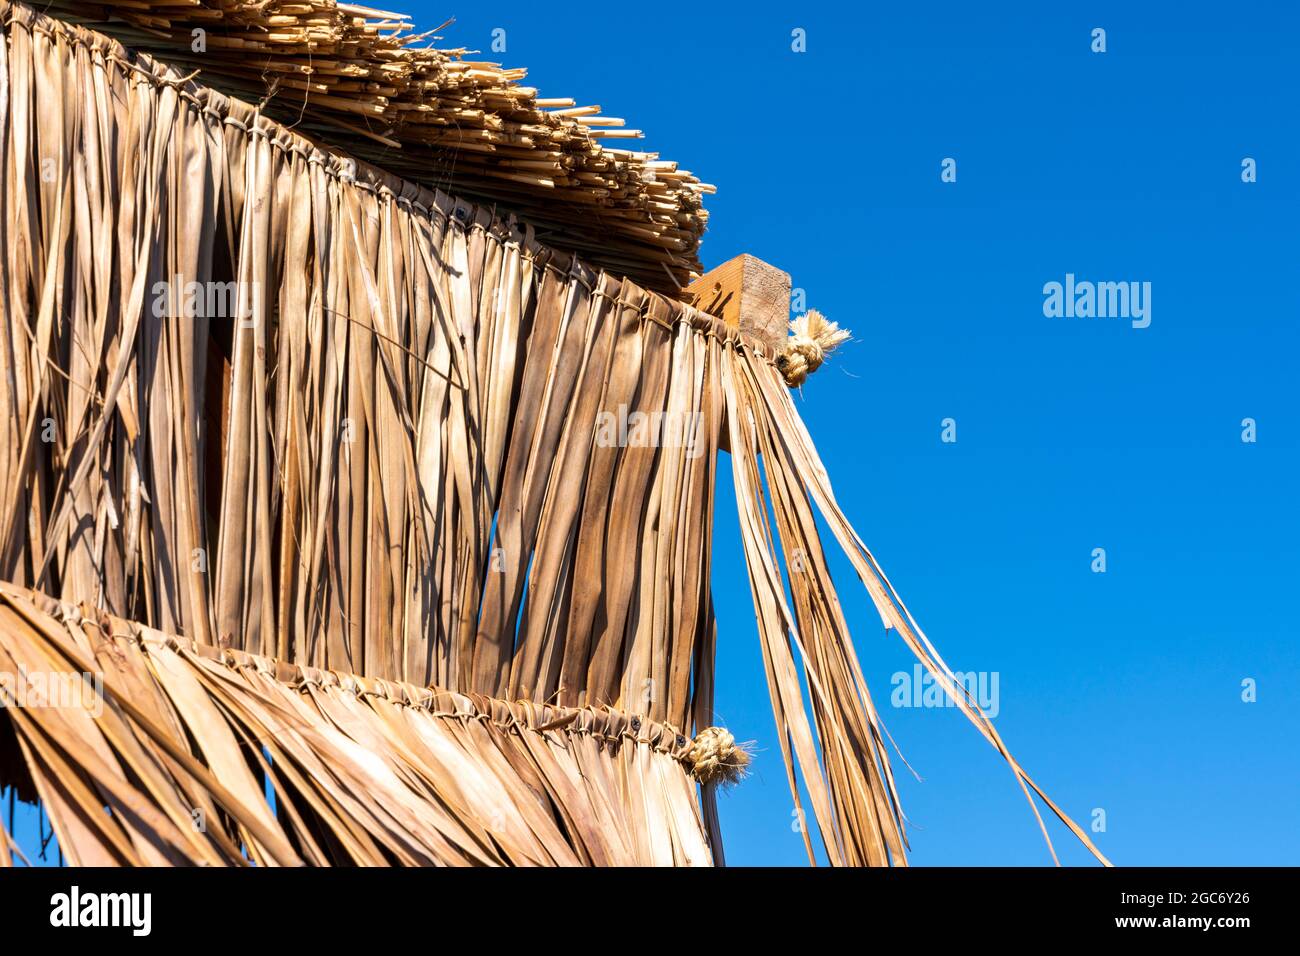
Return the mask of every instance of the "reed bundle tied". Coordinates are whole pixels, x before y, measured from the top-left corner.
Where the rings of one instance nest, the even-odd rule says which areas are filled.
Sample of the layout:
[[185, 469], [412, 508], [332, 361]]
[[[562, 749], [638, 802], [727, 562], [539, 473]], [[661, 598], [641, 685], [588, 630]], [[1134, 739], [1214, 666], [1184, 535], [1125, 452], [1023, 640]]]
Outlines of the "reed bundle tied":
[[697, 250], [708, 220], [701, 199], [714, 188], [655, 153], [616, 148], [642, 132], [624, 128], [624, 119], [601, 115], [600, 106], [578, 105], [569, 98], [546, 98], [522, 83], [527, 71], [475, 59], [469, 49], [434, 49], [436, 30], [416, 34], [408, 16], [329, 0], [174, 0], [161, 2], [56, 0], [41, 7], [65, 21], [85, 24], [197, 75], [202, 83], [260, 105], [265, 113], [405, 178], [519, 213], [537, 228], [540, 241], [582, 255], [591, 265], [631, 277], [644, 287], [674, 295], [701, 270]]

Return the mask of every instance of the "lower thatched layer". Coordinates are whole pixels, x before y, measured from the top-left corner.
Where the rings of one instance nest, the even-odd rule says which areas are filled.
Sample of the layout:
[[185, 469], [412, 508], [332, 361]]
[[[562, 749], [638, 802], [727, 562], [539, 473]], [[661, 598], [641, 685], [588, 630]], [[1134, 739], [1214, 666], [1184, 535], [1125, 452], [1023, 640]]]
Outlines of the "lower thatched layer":
[[[0, 672], [6, 675], [0, 733], [0, 762], [21, 767], [45, 807], [67, 860], [84, 865], [187, 864], [708, 865], [712, 860], [688, 765], [691, 742], [670, 727], [613, 711], [508, 702], [281, 664], [248, 654], [201, 645], [0, 583]], [[0, 851], [10, 840], [0, 827]]]

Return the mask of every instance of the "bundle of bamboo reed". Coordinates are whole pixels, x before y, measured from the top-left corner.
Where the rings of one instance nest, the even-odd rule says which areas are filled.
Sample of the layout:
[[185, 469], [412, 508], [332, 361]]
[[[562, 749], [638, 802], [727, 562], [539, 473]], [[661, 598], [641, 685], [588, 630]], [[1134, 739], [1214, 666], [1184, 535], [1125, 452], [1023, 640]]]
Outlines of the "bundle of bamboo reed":
[[540, 242], [580, 254], [593, 266], [632, 278], [644, 287], [673, 295], [701, 270], [697, 250], [708, 219], [700, 198], [714, 188], [657, 154], [612, 146], [642, 136], [618, 118], [600, 115], [600, 106], [580, 106], [568, 98], [545, 98], [522, 84], [526, 71], [471, 59], [468, 49], [434, 49], [435, 30], [414, 35], [408, 16], [327, 0], [167, 0], [163, 2], [54, 0], [42, 7], [65, 21], [83, 23], [200, 76], [204, 84], [261, 105], [264, 113], [410, 180], [518, 213], [537, 229]]

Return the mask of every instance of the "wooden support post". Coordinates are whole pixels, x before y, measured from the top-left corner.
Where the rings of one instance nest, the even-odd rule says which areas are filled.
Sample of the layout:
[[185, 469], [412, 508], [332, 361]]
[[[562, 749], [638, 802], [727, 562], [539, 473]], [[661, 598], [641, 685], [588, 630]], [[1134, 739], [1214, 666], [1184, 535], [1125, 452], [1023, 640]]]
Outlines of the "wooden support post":
[[[722, 320], [726, 325], [740, 330], [759, 342], [774, 356], [782, 351], [787, 338], [790, 310], [791, 280], [789, 274], [749, 254], [742, 254], [709, 271], [690, 284], [686, 290], [691, 305]], [[730, 452], [729, 437], [724, 423], [719, 449]]]
[[790, 308], [791, 280], [789, 274], [749, 254], [742, 254], [707, 272], [687, 287], [690, 304], [720, 319], [727, 325], [739, 329], [760, 342], [774, 355], [781, 351], [787, 336]]

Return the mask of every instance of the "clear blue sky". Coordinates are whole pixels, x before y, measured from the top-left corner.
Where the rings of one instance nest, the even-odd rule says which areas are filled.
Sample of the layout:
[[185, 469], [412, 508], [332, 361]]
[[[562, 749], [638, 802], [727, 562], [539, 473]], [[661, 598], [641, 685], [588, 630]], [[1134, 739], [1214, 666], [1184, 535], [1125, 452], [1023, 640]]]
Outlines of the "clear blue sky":
[[[573, 96], [648, 132], [645, 144], [718, 185], [702, 255], [707, 267], [748, 251], [788, 270], [813, 305], [854, 330], [856, 340], [809, 381], [801, 406], [844, 508], [953, 668], [1000, 673], [998, 730], [1030, 772], [1082, 825], [1106, 809], [1099, 846], [1119, 864], [1300, 863], [1299, 661], [1296, 596], [1300, 570], [1296, 365], [1300, 350], [1300, 62], [1293, 51], [1300, 22], [1291, 4], [861, 4], [692, 4], [679, 10], [607, 3], [454, 5], [422, 2], [414, 11], [423, 23], [457, 15], [445, 39], [524, 67], [545, 96]], [[891, 675], [912, 665], [897, 639], [885, 633], [847, 564], [835, 566], [869, 684], [893, 735], [924, 783], [898, 768], [917, 865], [1050, 863], [1030, 812], [1005, 765], [954, 710], [890, 708]], [[761, 747], [755, 774], [721, 801], [731, 863], [803, 863], [768, 702], [728, 482], [723, 482], [714, 537], [720, 628], [719, 722]], [[1043, 317], [1043, 285], [1070, 272], [1084, 280], [1152, 282], [1152, 323]], [[1060, 825], [1052, 830], [1064, 862], [1089, 860]], [[957, 159], [957, 183], [939, 181], [944, 157]], [[1242, 158], [1257, 159], [1258, 182], [1241, 182]], [[957, 443], [940, 443], [943, 418], [957, 420]], [[1090, 52], [1092, 28], [1106, 28], [1107, 52]], [[489, 54], [494, 27], [506, 29], [506, 53]], [[1244, 417], [1258, 421], [1258, 442], [1240, 441]], [[1242, 679], [1257, 680], [1258, 702], [1241, 702]], [[790, 51], [793, 28], [807, 30], [807, 53]], [[1107, 573], [1090, 571], [1095, 547], [1107, 549]]]
[[[544, 96], [573, 96], [648, 132], [644, 143], [719, 186], [702, 254], [707, 267], [748, 251], [788, 270], [813, 306], [854, 330], [856, 339], [810, 380], [800, 405], [847, 513], [953, 669], [999, 673], [999, 731], [1030, 774], [1085, 827], [1102, 807], [1107, 830], [1093, 837], [1116, 864], [1300, 864], [1300, 664], [1296, 599], [1300, 568], [1296, 370], [1300, 347], [1300, 62], [1293, 51], [1300, 20], [1291, 4], [1218, 3], [826, 4], [473, 4], [400, 2], [426, 28], [455, 15], [444, 42], [484, 50], [483, 58], [526, 67]], [[917, 865], [1050, 863], [1030, 812], [1005, 765], [956, 711], [890, 707], [891, 675], [912, 665], [898, 639], [885, 633], [846, 562], [834, 566], [866, 675], [887, 726], [924, 783], [896, 764]], [[720, 624], [718, 721], [760, 747], [753, 776], [721, 800], [729, 863], [804, 863], [769, 707], [728, 481], [719, 490], [714, 581]], [[1043, 283], [1078, 278], [1152, 283], [1152, 323], [1043, 317]], [[1058, 824], [1051, 829], [1064, 863], [1090, 860]], [[1258, 161], [1258, 183], [1241, 182], [1242, 158]], [[488, 53], [495, 27], [506, 29], [507, 52]], [[807, 53], [791, 52], [791, 29], [807, 30]], [[957, 182], [940, 182], [943, 158], [957, 159]], [[1244, 417], [1258, 421], [1258, 442], [1240, 441]], [[939, 441], [943, 418], [957, 421], [957, 443]], [[1107, 30], [1105, 54], [1089, 51], [1094, 27]], [[1107, 549], [1107, 573], [1090, 570], [1096, 547]], [[1244, 678], [1257, 681], [1258, 701], [1241, 701]]]

